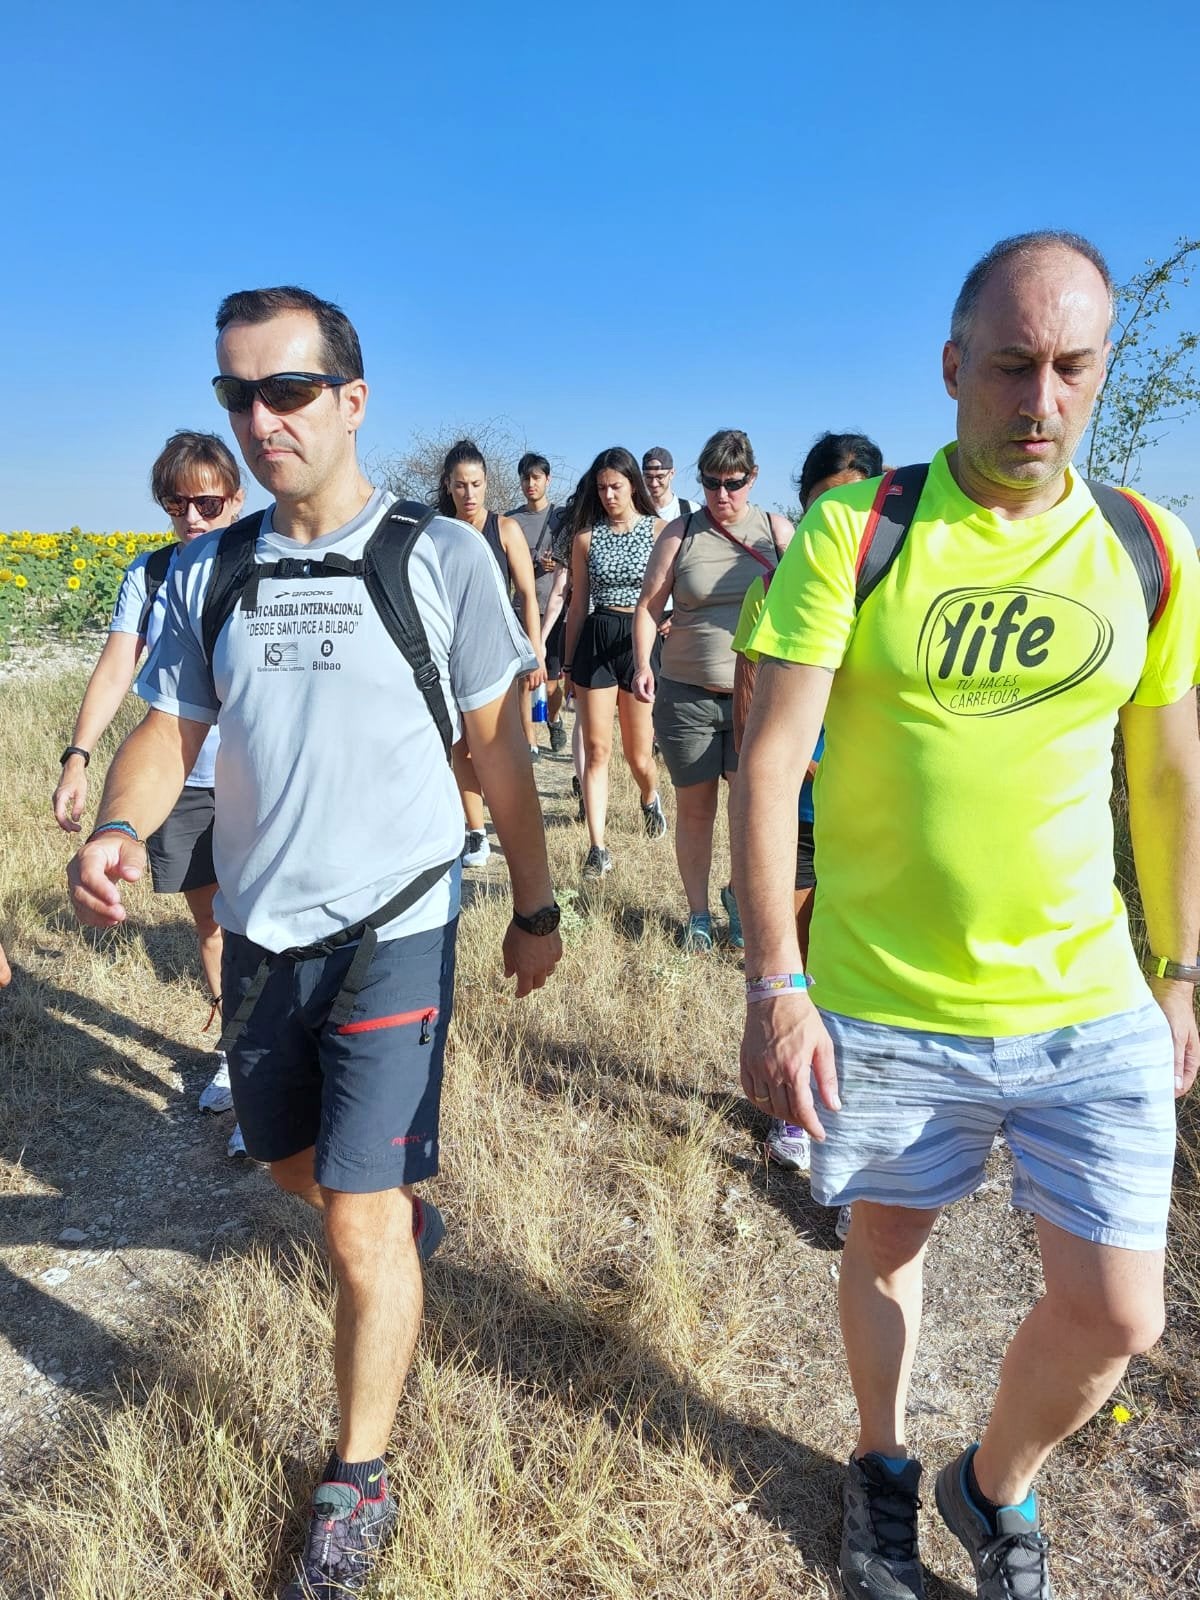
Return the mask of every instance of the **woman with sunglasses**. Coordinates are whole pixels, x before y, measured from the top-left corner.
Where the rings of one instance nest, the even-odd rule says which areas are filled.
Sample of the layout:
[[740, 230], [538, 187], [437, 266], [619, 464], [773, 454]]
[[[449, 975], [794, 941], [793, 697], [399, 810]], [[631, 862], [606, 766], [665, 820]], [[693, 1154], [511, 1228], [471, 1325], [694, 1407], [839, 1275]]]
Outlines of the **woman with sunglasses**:
[[565, 665], [575, 691], [584, 745], [583, 799], [590, 844], [581, 875], [586, 879], [599, 879], [614, 869], [612, 857], [605, 844], [613, 716], [616, 710], [625, 758], [640, 792], [644, 831], [651, 838], [661, 838], [668, 830], [658, 791], [650, 711], [632, 693], [634, 663], [632, 637], [633, 612], [654, 544], [666, 524], [656, 515], [636, 461], [628, 450], [617, 447], [600, 452], [586, 475], [575, 513], [576, 532], [571, 548], [571, 593], [566, 630]]
[[[714, 831], [721, 779], [731, 782], [738, 763], [733, 742], [733, 635], [744, 596], [756, 576], [773, 571], [794, 530], [786, 519], [749, 503], [758, 470], [749, 438], [739, 429], [723, 429], [708, 439], [698, 459], [698, 473], [705, 496], [704, 509], [671, 522], [656, 546], [639, 596], [633, 630], [637, 668], [632, 687], [639, 700], [653, 707], [653, 729], [676, 791], [676, 856], [690, 915], [681, 941], [687, 950], [709, 950], [714, 943], [709, 893]], [[721, 889], [732, 946], [742, 947], [741, 925], [732, 886]], [[652, 653], [669, 598], [673, 603], [671, 631], [662, 646], [661, 671], [656, 675]]]
[[[87, 767], [93, 749], [110, 725], [132, 684], [143, 649], [152, 649], [161, 630], [165, 597], [149, 593], [147, 568], [154, 552], [137, 557], [127, 568], [114, 607], [109, 634], [90, 677], [63, 761], [61, 778], [52, 800], [55, 819], [65, 832], [79, 833], [88, 795]], [[160, 829], [146, 840], [154, 893], [183, 893], [196, 928], [201, 966], [215, 1016], [220, 1006], [222, 935], [212, 913], [216, 887], [212, 853], [214, 772], [218, 734], [214, 725], [172, 811]], [[155, 499], [171, 519], [178, 548], [211, 531], [231, 525], [245, 501], [238, 466], [222, 439], [212, 434], [181, 431], [171, 437], [152, 467], [151, 488]], [[200, 1109], [218, 1113], [233, 1108], [226, 1063], [221, 1055], [216, 1074], [200, 1096]], [[227, 1145], [231, 1157], [245, 1152], [236, 1126]]]
[[[518, 521], [487, 509], [487, 465], [477, 445], [472, 440], [461, 440], [451, 447], [444, 459], [439, 485], [438, 509], [441, 514], [466, 522], [484, 537], [498, 565], [506, 588], [514, 595], [523, 626], [539, 663], [538, 670], [524, 677], [525, 688], [535, 689], [547, 680], [535, 575], [530, 548]], [[465, 866], [484, 866], [491, 853], [485, 826], [484, 798], [465, 738], [459, 740], [452, 750], [453, 766], [463, 804], [466, 827], [465, 846], [462, 861]], [[530, 745], [531, 758], [540, 755], [536, 745]]]

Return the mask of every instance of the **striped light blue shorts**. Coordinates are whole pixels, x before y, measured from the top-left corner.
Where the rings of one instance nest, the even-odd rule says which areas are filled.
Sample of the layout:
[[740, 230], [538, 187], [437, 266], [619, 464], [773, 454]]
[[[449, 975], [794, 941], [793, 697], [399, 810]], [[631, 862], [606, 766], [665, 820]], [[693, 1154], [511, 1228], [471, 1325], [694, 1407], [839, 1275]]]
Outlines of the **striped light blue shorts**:
[[1135, 1010], [1049, 1032], [1001, 1038], [963, 1037], [902, 1028], [821, 1012], [833, 1042], [843, 1109], [835, 1114], [820, 1108], [827, 1139], [812, 1146], [812, 1194], [821, 1204], [834, 1207], [860, 1200], [916, 1208], [937, 1208], [973, 1192], [980, 1184], [995, 1134], [1002, 1130], [1014, 1160], [1013, 1203], [1084, 1239], [1125, 1248], [1151, 1251], [1164, 1246], [1175, 1145], [1173, 1048], [1169, 1027], [1160, 1008], [1152, 1002]]

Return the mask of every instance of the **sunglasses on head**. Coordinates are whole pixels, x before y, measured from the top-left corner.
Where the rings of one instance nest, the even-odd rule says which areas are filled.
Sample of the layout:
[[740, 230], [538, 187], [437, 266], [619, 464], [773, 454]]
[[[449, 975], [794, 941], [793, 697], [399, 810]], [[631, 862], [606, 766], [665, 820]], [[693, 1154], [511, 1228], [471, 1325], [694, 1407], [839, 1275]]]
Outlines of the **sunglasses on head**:
[[297, 411], [315, 400], [323, 389], [339, 387], [350, 381], [342, 377], [302, 372], [286, 372], [276, 374], [254, 381], [223, 375], [216, 376], [212, 381], [217, 400], [229, 413], [240, 414], [250, 411], [256, 398], [260, 399], [266, 408], [275, 414], [284, 415]]
[[736, 493], [745, 487], [749, 482], [752, 474], [748, 473], [736, 478], [722, 478], [703, 473], [699, 473], [700, 481], [704, 489], [714, 492], [724, 489], [730, 494]]
[[206, 521], [211, 521], [221, 514], [230, 497], [216, 494], [202, 494], [193, 496], [179, 495], [165, 495], [160, 503], [170, 518], [181, 518], [186, 517], [189, 505], [194, 505], [200, 517]]

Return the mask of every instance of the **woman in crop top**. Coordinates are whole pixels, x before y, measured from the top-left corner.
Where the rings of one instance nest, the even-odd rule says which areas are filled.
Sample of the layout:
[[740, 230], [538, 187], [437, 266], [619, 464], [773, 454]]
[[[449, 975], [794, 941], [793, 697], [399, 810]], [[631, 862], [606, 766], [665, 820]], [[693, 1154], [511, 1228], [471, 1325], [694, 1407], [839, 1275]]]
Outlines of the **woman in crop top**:
[[[489, 510], [486, 503], [487, 485], [486, 463], [477, 445], [472, 440], [459, 440], [445, 456], [438, 496], [438, 512], [470, 524], [486, 540], [500, 569], [506, 588], [514, 592], [523, 626], [539, 662], [539, 670], [524, 677], [525, 687], [532, 689], [545, 682], [546, 676], [535, 576], [529, 546], [518, 522]], [[452, 765], [462, 800], [465, 819], [464, 866], [483, 866], [491, 854], [485, 824], [483, 795], [464, 736], [452, 748]]]
[[650, 708], [633, 697], [632, 617], [652, 548], [665, 523], [656, 516], [637, 463], [629, 451], [619, 447], [600, 452], [586, 476], [576, 518], [578, 530], [571, 548], [571, 595], [566, 632], [565, 660], [575, 690], [585, 749], [583, 792], [590, 846], [583, 868], [584, 879], [600, 878], [613, 869], [612, 857], [605, 844], [613, 713], [617, 712], [624, 756], [640, 792], [644, 828], [649, 838], [661, 838], [668, 828], [658, 793]]
[[[656, 546], [639, 599], [633, 630], [637, 669], [632, 687], [639, 700], [653, 707], [653, 727], [676, 792], [676, 856], [690, 915], [682, 941], [687, 949], [710, 949], [714, 942], [708, 892], [721, 777], [731, 784], [737, 761], [733, 738], [734, 634], [743, 599], [754, 579], [773, 571], [794, 530], [788, 520], [749, 503], [758, 470], [749, 439], [742, 430], [726, 429], [711, 436], [699, 456], [698, 471], [705, 495], [704, 509], [671, 522]], [[728, 917], [730, 944], [741, 948], [741, 927], [732, 886], [725, 886], [720, 895]], [[654, 665], [653, 648], [668, 599], [673, 601], [670, 634], [662, 649], [661, 672]]]

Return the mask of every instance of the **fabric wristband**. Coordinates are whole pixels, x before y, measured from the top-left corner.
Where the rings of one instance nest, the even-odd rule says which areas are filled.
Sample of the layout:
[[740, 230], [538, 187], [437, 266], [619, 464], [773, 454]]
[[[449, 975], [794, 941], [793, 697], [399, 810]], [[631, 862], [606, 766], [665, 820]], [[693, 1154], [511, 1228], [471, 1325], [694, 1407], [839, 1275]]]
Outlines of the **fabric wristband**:
[[144, 843], [131, 823], [121, 819], [115, 819], [98, 824], [89, 835], [86, 842], [90, 842], [98, 836], [105, 833], [114, 832], [122, 833], [135, 842]]
[[774, 997], [778, 994], [794, 990], [808, 990], [814, 981], [805, 973], [797, 973], [766, 975], [747, 981], [745, 987], [747, 1003], [752, 1003]]

